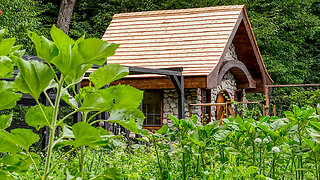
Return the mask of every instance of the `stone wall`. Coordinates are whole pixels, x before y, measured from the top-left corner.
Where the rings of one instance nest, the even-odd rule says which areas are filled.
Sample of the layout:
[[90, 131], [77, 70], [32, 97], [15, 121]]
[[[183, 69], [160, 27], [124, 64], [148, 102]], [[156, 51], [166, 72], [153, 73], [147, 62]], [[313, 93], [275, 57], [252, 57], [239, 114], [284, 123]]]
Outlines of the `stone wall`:
[[[163, 124], [167, 124], [170, 128], [173, 123], [168, 117], [169, 113], [170, 113], [177, 117], [178, 115], [178, 95], [176, 89], [170, 90], [164, 90], [163, 111]], [[232, 73], [228, 72], [223, 76], [221, 83], [217, 88], [211, 89], [211, 102], [214, 103], [216, 102], [218, 93], [222, 90], [226, 90], [229, 94], [231, 100], [234, 100], [235, 90], [237, 90], [236, 85], [236, 81]], [[189, 104], [201, 103], [201, 88], [195, 89], [185, 89], [185, 118], [189, 118], [190, 114], [189, 110], [188, 105]], [[225, 56], [225, 60], [238, 60], [235, 49], [235, 45], [231, 44]], [[194, 106], [190, 108], [191, 110], [191, 115], [198, 115], [198, 123], [202, 122], [201, 121], [202, 112], [200, 106]], [[211, 120], [215, 120], [216, 105], [211, 108]]]
[[[229, 94], [231, 100], [234, 100], [235, 94], [235, 90], [237, 90], [236, 83], [236, 81], [234, 75], [228, 71], [223, 77], [221, 83], [218, 87], [211, 90], [211, 101], [212, 103], [216, 102], [218, 93], [223, 90], [226, 90]], [[226, 53], [224, 60], [228, 61], [229, 60], [238, 60], [237, 55], [235, 49], [236, 48], [232, 43], [229, 47], [228, 51]], [[214, 120], [216, 119], [216, 106], [213, 106], [211, 109], [211, 119]]]
[[[220, 84], [217, 88], [211, 89], [211, 101], [212, 103], [216, 102], [218, 93], [222, 91], [222, 90], [226, 90], [228, 92], [231, 101], [234, 100], [235, 94], [235, 90], [237, 90], [236, 86], [236, 82], [234, 77], [232, 73], [228, 72], [223, 76], [223, 78], [221, 82], [221, 86]], [[211, 111], [211, 120], [215, 120], [216, 118], [216, 106], [212, 106]]]
[[[176, 90], [174, 89], [170, 89], [172, 90], [164, 90], [163, 97], [164, 97], [163, 102], [163, 122], [164, 126], [166, 124], [170, 127], [172, 126], [173, 122], [168, 118], [169, 114], [169, 113], [176, 117], [178, 116], [178, 94]], [[185, 89], [185, 118], [189, 118], [190, 113], [189, 111], [188, 104], [202, 103], [201, 102], [201, 91], [200, 87], [195, 89]], [[198, 122], [200, 123], [201, 117], [201, 107], [197, 106], [198, 107], [194, 106], [190, 108], [191, 112], [191, 115], [197, 115], [199, 120]]]

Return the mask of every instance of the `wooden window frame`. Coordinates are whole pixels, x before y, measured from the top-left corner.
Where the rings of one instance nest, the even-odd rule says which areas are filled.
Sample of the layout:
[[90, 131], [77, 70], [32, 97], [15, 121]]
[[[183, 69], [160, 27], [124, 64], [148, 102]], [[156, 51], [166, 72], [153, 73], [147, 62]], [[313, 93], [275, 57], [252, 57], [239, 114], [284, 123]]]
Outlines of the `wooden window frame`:
[[[145, 90], [143, 91], [153, 92], [151, 91], [156, 92], [160, 92], [160, 97], [161, 95], [160, 102], [161, 105], [159, 106], [161, 107], [160, 114], [161, 115], [160, 124], [159, 126], [147, 126], [143, 125], [143, 129], [153, 130], [157, 130], [161, 128], [163, 125], [163, 96], [164, 98], [163, 94], [163, 90], [158, 90], [152, 89], [154, 90]], [[142, 103], [141, 109], [143, 112], [143, 100]]]

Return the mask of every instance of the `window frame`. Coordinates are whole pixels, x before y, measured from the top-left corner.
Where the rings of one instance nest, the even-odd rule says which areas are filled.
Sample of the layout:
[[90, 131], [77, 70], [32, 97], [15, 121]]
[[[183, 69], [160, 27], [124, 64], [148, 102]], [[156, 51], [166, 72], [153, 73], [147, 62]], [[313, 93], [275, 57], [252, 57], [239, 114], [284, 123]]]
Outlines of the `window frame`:
[[[151, 90], [144, 90], [144, 94], [146, 92], [160, 92], [160, 108], [161, 106], [160, 113], [160, 125], [158, 126], [143, 125], [144, 130], [145, 129], [156, 130], [160, 129], [163, 125], [163, 96], [164, 98], [163, 94], [163, 90], [159, 90], [153, 89]], [[144, 104], [142, 99], [141, 106], [141, 110], [143, 113], [143, 108]]]

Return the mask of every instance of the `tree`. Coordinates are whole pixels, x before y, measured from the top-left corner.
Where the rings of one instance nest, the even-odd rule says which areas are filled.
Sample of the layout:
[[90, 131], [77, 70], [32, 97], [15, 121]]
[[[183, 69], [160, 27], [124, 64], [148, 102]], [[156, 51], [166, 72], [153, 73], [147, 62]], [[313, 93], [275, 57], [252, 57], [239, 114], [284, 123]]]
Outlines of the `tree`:
[[69, 27], [73, 12], [73, 10], [76, 0], [61, 0], [61, 3], [58, 18], [57, 23], [57, 27], [61, 29], [62, 30], [67, 34], [69, 33]]

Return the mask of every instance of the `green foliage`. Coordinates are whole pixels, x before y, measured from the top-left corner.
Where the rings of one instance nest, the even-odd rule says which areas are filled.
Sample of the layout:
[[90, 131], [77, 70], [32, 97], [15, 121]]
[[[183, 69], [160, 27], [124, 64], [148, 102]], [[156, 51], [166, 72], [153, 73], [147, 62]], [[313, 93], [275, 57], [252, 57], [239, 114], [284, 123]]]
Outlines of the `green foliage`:
[[[13, 53], [17, 52], [19, 48], [16, 48], [13, 46], [15, 42], [15, 38], [11, 38], [7, 39], [3, 38], [4, 36], [7, 32], [7, 30], [1, 30], [0, 33], [0, 47], [2, 47], [0, 51], [0, 70], [3, 70], [0, 74], [1, 79], [2, 78], [8, 78], [13, 77], [13, 72], [14, 62], [8, 57], [11, 57]], [[13, 108], [16, 104], [17, 101], [20, 100], [21, 94], [17, 94], [13, 83], [1, 80], [0, 83], [0, 97], [2, 101], [0, 105], [0, 110], [9, 109]]]
[[[45, 106], [41, 104], [30, 108], [27, 112], [25, 116], [25, 120], [28, 125], [36, 128], [36, 130], [38, 130], [43, 127], [46, 126], [51, 126], [49, 125], [53, 122], [52, 121], [53, 108], [49, 106]], [[44, 114], [42, 112], [43, 110]], [[44, 115], [45, 113], [45, 117]]]
[[75, 139], [72, 143], [73, 146], [77, 147], [86, 146], [90, 146], [97, 142], [102, 140], [100, 136], [99, 130], [96, 128], [91, 126], [89, 123], [85, 122], [79, 122], [72, 126], [72, 129]]
[[[2, 159], [0, 169], [2, 173], [1, 176], [9, 177], [8, 174], [15, 173], [19, 174], [28, 169], [32, 163], [39, 178], [45, 180], [50, 178], [50, 174], [54, 171], [59, 162], [61, 161], [72, 152], [77, 150], [79, 159], [79, 164], [75, 171], [69, 173], [69, 177], [84, 178], [90, 173], [84, 170], [85, 162], [85, 151], [90, 148], [95, 148], [100, 146], [104, 148], [110, 148], [119, 136], [111, 135], [108, 131], [91, 126], [94, 122], [90, 122], [96, 115], [104, 111], [117, 111], [114, 121], [118, 122], [128, 128], [133, 128], [137, 134], [141, 130], [144, 118], [143, 113], [137, 109], [142, 100], [142, 91], [136, 89], [132, 87], [123, 85], [113, 86], [106, 89], [99, 89], [116, 79], [123, 77], [128, 74], [128, 70], [119, 66], [115, 69], [109, 70], [103, 68], [105, 75], [99, 78], [98, 87], [87, 87], [80, 89], [79, 94], [76, 91], [68, 92], [75, 89], [75, 83], [81, 82], [85, 73], [94, 64], [101, 65], [105, 63], [107, 57], [113, 55], [118, 44], [108, 43], [98, 39], [85, 39], [84, 36], [75, 41], [65, 34], [59, 29], [54, 26], [50, 30], [53, 41], [29, 31], [28, 34], [34, 43], [37, 50], [37, 54], [44, 59], [45, 63], [33, 60], [30, 61], [22, 60], [21, 57], [24, 51], [19, 51], [19, 47], [13, 47], [13, 43], [7, 43], [6, 39], [1, 39], [0, 46], [3, 45], [9, 46], [8, 50], [3, 51], [3, 59], [7, 61], [10, 65], [14, 65], [18, 67], [19, 73], [15, 78], [14, 82], [0, 81], [0, 96], [8, 96], [2, 98], [6, 102], [1, 104], [0, 109], [9, 109], [15, 106], [16, 102], [22, 96], [14, 91], [30, 94], [35, 100], [37, 105], [29, 109], [25, 116], [26, 123], [38, 130], [46, 125], [49, 129], [49, 144], [46, 150], [46, 159], [42, 168], [38, 168], [36, 165], [37, 156], [32, 155], [29, 151], [31, 145], [39, 140], [39, 136], [30, 129], [13, 129], [10, 133], [4, 130], [10, 126], [12, 115], [0, 115], [0, 153], [8, 153]], [[75, 110], [62, 118], [58, 118], [60, 102], [60, 98], [64, 99]], [[80, 111], [83, 120], [73, 125], [71, 130], [64, 124], [68, 117]], [[53, 161], [52, 157], [54, 149], [63, 147], [66, 146], [72, 147], [69, 151], [64, 153], [58, 160]], [[39, 103], [38, 99], [43, 92], [50, 105], [46, 106]], [[105, 168], [105, 172], [95, 179], [113, 177], [109, 170]], [[63, 125], [62, 137], [60, 135], [56, 141], [56, 128]], [[54, 102], [47, 94], [49, 90], [56, 93]], [[22, 154], [26, 155], [25, 156], [24, 162], [19, 162], [17, 157]], [[89, 118], [88, 117], [90, 111], [99, 111]], [[14, 167], [17, 165], [16, 169], [7, 169], [7, 165]], [[17, 163], [24, 163], [23, 167], [18, 166]], [[1, 35], [7, 31], [1, 30]], [[9, 41], [14, 43], [14, 39], [9, 39]], [[0, 63], [4, 68], [6, 66]], [[53, 65], [57, 68], [55, 71]], [[58, 71], [59, 75], [54, 72]], [[76, 167], [69, 167], [73, 169]]]
[[19, 68], [19, 72], [14, 81], [15, 85], [16, 88], [23, 93], [25, 93], [29, 94], [35, 98], [37, 100], [39, 99], [40, 95], [47, 87], [50, 83], [53, 78], [54, 78], [54, 74], [53, 70], [49, 68], [49, 66], [45, 64], [35, 60], [28, 61], [20, 59], [16, 64]]
[[11, 60], [8, 57], [4, 56], [0, 56], [0, 77], [5, 78], [12, 77], [13, 75], [13, 69], [14, 67]]
[[59, 52], [55, 44], [43, 36], [40, 36], [33, 32], [29, 31], [28, 30], [28, 35], [35, 45], [38, 57], [44, 60], [46, 60], [47, 63], [50, 63], [53, 58], [53, 57], [57, 56]]
[[[204, 126], [196, 124], [197, 120], [196, 115], [188, 119], [180, 119], [170, 116], [174, 124], [172, 129], [165, 125], [154, 133], [150, 134], [144, 134], [144, 138], [139, 138], [142, 144], [135, 144], [117, 143], [116, 149], [89, 149], [86, 153], [87, 162], [85, 166], [91, 173], [85, 175], [88, 179], [93, 178], [112, 177], [116, 179], [181, 179], [185, 178], [190, 179], [319, 179], [319, 165], [320, 145], [318, 141], [320, 136], [319, 114], [313, 109], [294, 107], [291, 112], [287, 112], [288, 118], [283, 118], [264, 116], [257, 120], [241, 117], [225, 119], [223, 125], [219, 126], [219, 122], [212, 122]], [[71, 167], [76, 166], [81, 159], [77, 156], [68, 156], [68, 160], [58, 165], [56, 178], [64, 179], [68, 177], [74, 176], [74, 171]], [[30, 174], [23, 176], [30, 179], [36, 178], [35, 171], [29, 171]], [[146, 141], [149, 145], [143, 145]], [[300, 134], [302, 138], [299, 140]]]
[[[3, 130], [0, 131], [0, 137], [12, 143], [17, 145], [22, 148], [26, 151], [28, 152], [31, 145], [39, 140], [39, 136], [36, 134], [31, 131], [33, 130], [27, 129], [14, 129], [10, 132], [12, 133], [9, 133]], [[16, 149], [12, 149], [12, 151], [16, 151]]]
[[[114, 81], [122, 78], [129, 74], [129, 69], [128, 67], [124, 67], [120, 65], [116, 64], [107, 64], [103, 67], [100, 67], [89, 76], [91, 81], [92, 81], [95, 86], [96, 89], [100, 89], [102, 87], [106, 84], [109, 84]], [[108, 77], [105, 77], [106, 76]]]
[[316, 107], [318, 103], [319, 105], [320, 103], [320, 89], [313, 91], [312, 90], [300, 91], [295, 90], [289, 95], [290, 103], [290, 104], [294, 104], [298, 106], [307, 106]]
[[2, 130], [7, 128], [11, 125], [12, 119], [12, 114], [8, 115], [1, 115], [0, 118], [0, 129]]
[[[44, 34], [45, 30], [43, 29], [41, 21], [43, 19], [39, 16], [47, 9], [40, 1], [32, 0], [1, 0], [0, 8], [3, 12], [2, 16], [0, 16], [0, 29], [8, 29], [8, 37], [17, 37], [17, 44], [23, 44], [24, 48], [28, 49], [28, 53], [35, 51], [31, 40], [27, 37], [26, 32], [28, 29], [36, 32], [40, 34]], [[1, 46], [0, 51], [4, 50]], [[0, 37], [1, 40], [1, 34]]]
[[135, 133], [139, 134], [143, 124], [145, 117], [144, 115], [140, 110], [132, 108], [133, 109], [125, 109], [115, 110], [111, 111], [110, 116], [107, 121], [108, 122], [117, 123], [134, 133]]

